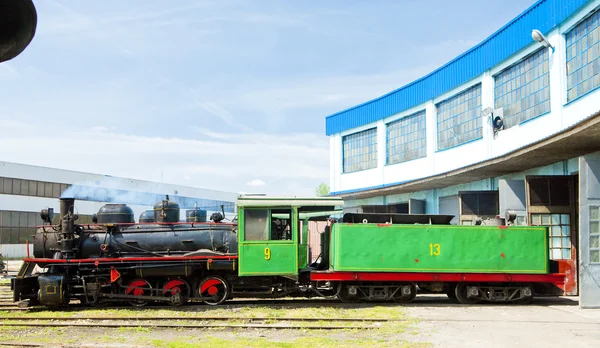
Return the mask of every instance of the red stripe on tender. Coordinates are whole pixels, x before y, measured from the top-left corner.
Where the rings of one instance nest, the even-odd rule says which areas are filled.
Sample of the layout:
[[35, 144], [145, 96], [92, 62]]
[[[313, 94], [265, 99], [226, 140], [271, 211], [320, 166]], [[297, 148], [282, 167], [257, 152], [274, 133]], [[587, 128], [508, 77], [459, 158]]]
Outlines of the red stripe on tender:
[[381, 272], [311, 272], [311, 281], [396, 281], [401, 282], [405, 281], [438, 282], [442, 281], [447, 282], [522, 282], [551, 283], [561, 287], [565, 282], [565, 274], [560, 273], [554, 274], [512, 274], [500, 273], [496, 274], [492, 273], [488, 274], [484, 273], [433, 273]]

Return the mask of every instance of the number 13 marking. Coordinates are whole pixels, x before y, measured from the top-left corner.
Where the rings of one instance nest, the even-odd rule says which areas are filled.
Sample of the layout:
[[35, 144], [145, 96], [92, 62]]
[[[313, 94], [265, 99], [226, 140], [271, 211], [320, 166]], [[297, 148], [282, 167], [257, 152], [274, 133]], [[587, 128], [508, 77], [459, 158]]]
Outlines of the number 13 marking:
[[441, 252], [440, 247], [441, 249], [440, 244], [436, 244], [438, 243], [434, 244], [430, 244], [429, 246], [430, 250], [430, 255], [437, 256], [439, 256]]

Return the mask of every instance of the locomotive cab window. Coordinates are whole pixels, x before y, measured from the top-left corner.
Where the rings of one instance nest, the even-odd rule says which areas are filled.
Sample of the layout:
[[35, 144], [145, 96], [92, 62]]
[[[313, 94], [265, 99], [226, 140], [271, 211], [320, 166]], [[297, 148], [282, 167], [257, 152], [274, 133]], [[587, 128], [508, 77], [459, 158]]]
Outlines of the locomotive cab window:
[[257, 241], [292, 240], [291, 221], [292, 212], [291, 209], [246, 209], [244, 212], [244, 239], [248, 241]]

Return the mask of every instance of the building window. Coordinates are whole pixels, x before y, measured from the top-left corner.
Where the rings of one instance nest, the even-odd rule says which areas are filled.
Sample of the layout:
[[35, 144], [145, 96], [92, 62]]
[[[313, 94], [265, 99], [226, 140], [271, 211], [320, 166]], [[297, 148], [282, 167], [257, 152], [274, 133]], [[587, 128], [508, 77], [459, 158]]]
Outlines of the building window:
[[377, 167], [377, 129], [374, 128], [342, 137], [343, 157], [343, 172], [346, 173], [369, 169]]
[[590, 263], [600, 263], [600, 207], [596, 206], [592, 206], [590, 209], [590, 226], [589, 224], [590, 232], [589, 240], [590, 258]]
[[550, 243], [549, 246], [550, 258], [554, 260], [567, 259], [571, 259], [571, 237], [570, 214], [531, 214], [531, 226], [549, 226], [549, 239]]
[[426, 122], [425, 118], [426, 114], [425, 110], [390, 123], [387, 126], [387, 139], [386, 137], [387, 148], [386, 163], [391, 164], [398, 163], [426, 156]]
[[481, 97], [481, 84], [478, 84], [436, 105], [437, 109], [437, 130], [438, 150], [442, 150], [448, 148], [465, 143], [472, 140], [482, 138]]
[[525, 58], [520, 62], [499, 73], [495, 78], [495, 89], [494, 91], [496, 108], [503, 107], [504, 123], [505, 128], [509, 128], [546, 113], [551, 110], [550, 103], [549, 62], [547, 49], [543, 48]]
[[600, 86], [600, 30], [599, 26], [600, 20], [600, 11], [596, 11], [584, 21], [578, 25], [565, 35], [566, 40], [567, 84], [567, 101], [571, 101]]

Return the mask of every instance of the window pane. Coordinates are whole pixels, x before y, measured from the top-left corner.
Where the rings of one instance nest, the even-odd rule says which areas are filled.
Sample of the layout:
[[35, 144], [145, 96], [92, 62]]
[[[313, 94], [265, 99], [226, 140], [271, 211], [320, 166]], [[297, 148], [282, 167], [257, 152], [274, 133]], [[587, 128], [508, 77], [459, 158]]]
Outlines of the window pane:
[[52, 191], [53, 187], [52, 183], [45, 182], [44, 185], [45, 189], [44, 193], [44, 197], [52, 197], [53, 192]]
[[21, 180], [19, 179], [13, 179], [12, 194], [17, 195], [19, 195], [21, 191]]
[[594, 250], [590, 251], [590, 262], [593, 263], [600, 263], [600, 250]]
[[10, 229], [10, 239], [9, 243], [12, 244], [19, 244], [19, 228], [14, 227]]
[[29, 192], [28, 194], [32, 196], [36, 196], [37, 194], [37, 182], [35, 181], [29, 181]]
[[244, 211], [244, 226], [245, 240], [268, 240], [269, 235], [268, 216], [268, 210], [249, 209]]
[[20, 194], [23, 195], [29, 195], [29, 180], [21, 180], [21, 189]]
[[19, 212], [19, 227], [27, 227], [28, 225], [28, 213], [26, 212]]
[[60, 184], [56, 183], [54, 183], [52, 184], [53, 188], [53, 193], [52, 197], [57, 198], [59, 198], [61, 194], [60, 189]]
[[42, 221], [39, 213], [28, 213], [28, 221], [27, 225], [30, 227], [34, 227], [37, 225], [41, 225], [42, 223]]
[[7, 228], [0, 228], [0, 243], [4, 244], [8, 244], [10, 241], [10, 230]]
[[10, 227], [19, 227], [19, 213], [17, 212], [10, 212], [10, 215], [11, 223]]
[[0, 213], [1, 221], [0, 225], [6, 227], [7, 227], [11, 226], [10, 213], [11, 212], [5, 211], [1, 211]]
[[8, 194], [12, 194], [12, 182], [13, 180], [9, 178], [4, 178], [3, 183], [3, 193]]
[[600, 207], [590, 207], [590, 219], [593, 220], [600, 220]]
[[37, 196], [40, 197], [45, 197], [45, 183], [43, 182], [37, 182]]
[[600, 232], [600, 222], [596, 222], [598, 221], [594, 222], [590, 222], [590, 233], [593, 234], [599, 234]]
[[600, 236], [590, 236], [590, 248], [600, 248]]

